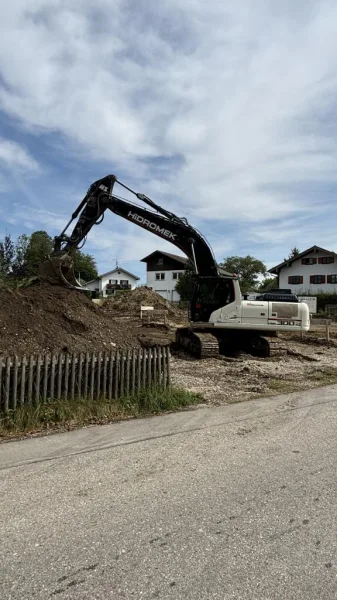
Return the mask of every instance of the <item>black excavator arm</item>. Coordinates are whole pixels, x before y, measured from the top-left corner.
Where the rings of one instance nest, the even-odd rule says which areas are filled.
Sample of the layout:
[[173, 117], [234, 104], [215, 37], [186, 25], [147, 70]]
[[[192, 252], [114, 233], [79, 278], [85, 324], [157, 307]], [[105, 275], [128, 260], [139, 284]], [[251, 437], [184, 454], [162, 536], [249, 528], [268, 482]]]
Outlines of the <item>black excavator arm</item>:
[[[83, 242], [93, 226], [102, 222], [106, 210], [108, 209], [119, 216], [141, 227], [170, 242], [182, 251], [190, 260], [194, 266], [196, 274], [200, 277], [219, 277], [217, 264], [212, 251], [204, 237], [183, 218], [178, 217], [158, 205], [145, 195], [134, 191], [122, 183], [113, 175], [109, 175], [91, 184], [87, 193], [73, 214], [70, 220], [61, 234], [55, 238], [54, 251], [48, 263], [41, 264], [40, 279], [54, 283], [62, 282], [77, 287], [78, 283], [75, 279], [72, 268], [72, 254]], [[116, 183], [135, 195], [137, 199], [149, 206], [152, 210], [143, 207], [133, 203], [114, 194], [114, 187]], [[66, 232], [70, 225], [76, 219], [78, 219], [69, 237]]]

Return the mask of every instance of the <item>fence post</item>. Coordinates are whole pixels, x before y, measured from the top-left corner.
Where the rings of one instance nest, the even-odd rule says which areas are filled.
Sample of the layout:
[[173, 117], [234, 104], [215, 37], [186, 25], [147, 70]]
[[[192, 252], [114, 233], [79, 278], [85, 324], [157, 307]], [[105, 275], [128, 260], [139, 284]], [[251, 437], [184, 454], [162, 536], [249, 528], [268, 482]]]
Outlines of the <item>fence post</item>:
[[82, 382], [83, 362], [83, 354], [81, 351], [79, 355], [78, 370], [77, 390], [78, 397], [81, 398], [82, 396]]
[[153, 350], [153, 366], [154, 380], [157, 387], [158, 374], [157, 367], [157, 347], [154, 347]]
[[162, 347], [158, 347], [158, 383], [159, 387], [161, 387], [162, 381]]
[[113, 370], [114, 358], [114, 354], [112, 350], [110, 350], [109, 357], [109, 375], [108, 380], [109, 378], [108, 389], [108, 397], [111, 402], [113, 395]]
[[34, 361], [34, 357], [32, 354], [29, 359], [28, 378], [28, 392], [27, 396], [28, 404], [31, 405], [32, 401], [33, 383], [33, 379]]
[[[13, 384], [13, 393], [12, 408], [16, 410], [17, 402], [18, 382], [18, 358], [16, 355], [14, 358]], [[0, 387], [1, 385], [1, 376], [0, 378]], [[1, 399], [0, 401], [0, 406], [1, 404]]]
[[120, 356], [120, 367], [121, 365], [120, 372], [120, 395], [122, 398], [124, 394], [124, 390], [125, 366], [125, 357], [124, 350], [122, 350]]
[[57, 383], [57, 399], [61, 399], [62, 393], [62, 380], [63, 360], [63, 355], [64, 354], [60, 353], [58, 359], [58, 364]]
[[114, 390], [116, 400], [118, 398], [119, 386], [119, 359], [120, 355], [118, 349], [115, 355], [115, 381]]
[[[44, 365], [43, 384], [43, 400], [45, 403], [47, 399], [48, 381], [48, 374], [49, 366], [48, 355], [46, 354], [44, 358]], [[22, 376], [23, 378], [23, 374], [22, 372]]]
[[10, 386], [10, 382], [11, 362], [11, 358], [7, 356], [6, 363], [6, 369], [5, 384], [5, 388], [4, 407], [5, 411], [8, 411], [9, 407], [9, 402]]
[[98, 352], [97, 361], [97, 375], [96, 379], [97, 383], [97, 398], [99, 398], [101, 394], [101, 388], [100, 390], [101, 382], [101, 372], [102, 356], [102, 352], [100, 351]]
[[72, 355], [71, 374], [71, 389], [70, 393], [71, 399], [72, 401], [75, 397], [75, 385], [76, 365], [76, 355], [74, 352]]
[[169, 345], [166, 349], [167, 361], [167, 384], [170, 389], [171, 386], [171, 374], [170, 355], [170, 350]]
[[131, 378], [132, 376], [131, 391], [132, 395], [136, 394], [135, 393], [135, 387], [136, 381], [135, 383], [136, 373], [136, 359], [135, 348], [133, 348], [132, 351], [132, 373]]
[[148, 349], [148, 366], [147, 364], [148, 370], [148, 380], [147, 384], [149, 388], [150, 387], [152, 382], [152, 375], [151, 371], [152, 363], [151, 365], [152, 357], [152, 351], [150, 347]]
[[146, 366], [146, 349], [143, 349], [142, 352], [142, 358], [143, 362], [142, 367], [143, 374], [142, 387], [145, 388], [146, 386]]
[[138, 351], [137, 360], [137, 391], [139, 391], [141, 386], [141, 351], [139, 347]]
[[36, 358], [36, 367], [35, 388], [35, 399], [34, 401], [36, 405], [39, 403], [40, 395], [40, 384], [41, 364], [41, 356], [39, 353]]
[[83, 393], [85, 399], [87, 399], [88, 395], [88, 386], [89, 370], [90, 356], [88, 352], [87, 352], [85, 356], [84, 374], [84, 378]]
[[106, 399], [107, 377], [107, 371], [108, 359], [108, 355], [107, 351], [105, 351], [103, 357], [103, 383], [102, 396], [105, 400]]
[[162, 357], [163, 371], [163, 387], [166, 388], [167, 386], [167, 359], [166, 348], [162, 348], [163, 358]]
[[54, 353], [52, 353], [51, 358], [51, 366], [50, 385], [50, 399], [52, 400], [54, 399], [55, 387], [55, 362], [56, 358]]
[[130, 374], [131, 362], [130, 351], [128, 348], [126, 356], [126, 396], [128, 397], [130, 394]]
[[90, 379], [90, 399], [93, 400], [94, 396], [94, 386], [95, 366], [95, 354], [96, 353], [92, 352], [91, 360]]

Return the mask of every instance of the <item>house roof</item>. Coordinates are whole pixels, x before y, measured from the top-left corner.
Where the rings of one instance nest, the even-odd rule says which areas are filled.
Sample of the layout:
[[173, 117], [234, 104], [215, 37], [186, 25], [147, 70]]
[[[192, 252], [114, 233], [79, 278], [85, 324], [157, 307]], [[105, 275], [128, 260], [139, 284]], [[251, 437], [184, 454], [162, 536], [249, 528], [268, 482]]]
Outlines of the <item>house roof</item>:
[[336, 253], [318, 246], [314, 245], [296, 256], [288, 260], [286, 260], [272, 268], [268, 270], [268, 272], [274, 274], [278, 274], [278, 273], [282, 268], [291, 264], [295, 261], [306, 256], [307, 255], [315, 251], [316, 250], [320, 252], [323, 252], [327, 254], [336, 256]]
[[181, 256], [157, 250], [142, 259], [141, 258], [141, 262], [146, 262], [155, 255], [158, 254], [162, 255], [177, 261], [186, 266], [188, 262], [188, 258]]
[[115, 267], [115, 268], [105, 273], [98, 275], [98, 277], [86, 283], [91, 283], [94, 281], [96, 281], [106, 276], [116, 272], [116, 271], [120, 271], [128, 275], [136, 280], [137, 280], [141, 279], [137, 276], [128, 271], [123, 268], [119, 267]]

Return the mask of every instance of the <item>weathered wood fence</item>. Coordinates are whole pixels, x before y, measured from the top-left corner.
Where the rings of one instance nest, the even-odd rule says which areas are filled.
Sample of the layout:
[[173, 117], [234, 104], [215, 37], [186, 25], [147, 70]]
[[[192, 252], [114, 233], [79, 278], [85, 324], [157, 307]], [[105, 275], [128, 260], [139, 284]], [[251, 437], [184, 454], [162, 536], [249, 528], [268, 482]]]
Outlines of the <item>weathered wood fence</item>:
[[66, 354], [53, 354], [39, 355], [20, 358], [16, 357], [0, 358], [0, 408], [4, 410], [13, 409], [21, 405], [36, 405], [40, 403], [56, 399], [72, 399], [78, 397], [91, 399], [104, 398], [111, 399], [134, 394], [138, 391], [155, 385], [166, 388], [170, 383], [170, 353], [167, 347], [148, 348], [124, 352], [118, 351], [92, 353]]

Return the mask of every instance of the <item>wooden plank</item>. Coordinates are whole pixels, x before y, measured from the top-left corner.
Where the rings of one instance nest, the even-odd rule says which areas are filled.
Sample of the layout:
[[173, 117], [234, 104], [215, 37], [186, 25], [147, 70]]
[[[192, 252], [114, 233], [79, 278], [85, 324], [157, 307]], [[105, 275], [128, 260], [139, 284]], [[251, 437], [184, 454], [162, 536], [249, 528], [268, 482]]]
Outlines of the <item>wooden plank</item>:
[[76, 356], [73, 352], [71, 362], [71, 378], [70, 393], [70, 397], [72, 401], [75, 397], [75, 386], [76, 366]]
[[114, 387], [114, 397], [117, 399], [119, 396], [119, 380], [120, 360], [120, 354], [118, 350], [117, 351], [115, 355], [115, 373], [114, 378], [115, 376]]
[[120, 397], [123, 397], [125, 388], [125, 356], [124, 351], [122, 351], [120, 357]]
[[88, 395], [88, 384], [89, 372], [90, 356], [88, 352], [87, 352], [85, 356], [84, 371], [83, 391], [83, 395], [84, 399], [87, 399]]
[[170, 352], [170, 348], [168, 347], [166, 347], [165, 352], [166, 350], [167, 360], [167, 385], [170, 389], [171, 385], [171, 366], [170, 359], [171, 357]]
[[96, 353], [92, 352], [90, 364], [90, 390], [89, 395], [90, 393], [90, 398], [92, 401], [94, 397], [94, 393], [95, 373], [95, 354]]
[[153, 377], [155, 386], [157, 386], [158, 382], [158, 374], [157, 367], [158, 369], [157, 356], [157, 347], [154, 347], [153, 350]]
[[[13, 374], [13, 383], [12, 404], [12, 408], [15, 410], [17, 406], [18, 384], [18, 357], [16, 356], [14, 357]], [[0, 388], [1, 386], [1, 376], [0, 378]], [[1, 405], [1, 399], [0, 401], [0, 407]]]
[[148, 378], [147, 376], [148, 381], [147, 383], [148, 387], [150, 387], [152, 383], [152, 349], [150, 348], [149, 347], [147, 352], [148, 358], [148, 362], [147, 366]]
[[162, 385], [162, 347], [158, 347], [158, 386], [161, 387]]
[[130, 351], [128, 348], [126, 356], [126, 366], [125, 364], [126, 370], [126, 386], [125, 391], [127, 398], [130, 394], [130, 378], [131, 362], [131, 358]]
[[97, 385], [97, 398], [100, 398], [101, 396], [101, 378], [102, 358], [102, 352], [100, 351], [98, 352], [97, 361], [97, 373], [96, 377]]
[[29, 358], [28, 373], [28, 383], [27, 400], [29, 405], [31, 405], [32, 401], [33, 389], [34, 359], [35, 358], [32, 354]]
[[35, 395], [34, 402], [36, 406], [40, 401], [40, 388], [41, 380], [40, 382], [41, 376], [41, 364], [42, 358], [40, 354], [38, 354], [36, 360], [36, 366], [35, 387]]
[[43, 383], [43, 402], [46, 402], [47, 398], [48, 390], [48, 378], [49, 362], [49, 358], [47, 354], [46, 353], [44, 360], [44, 364]]
[[79, 398], [83, 397], [82, 396], [82, 387], [83, 367], [84, 357], [82, 351], [79, 355], [78, 370], [78, 378], [77, 393]]
[[69, 367], [70, 357], [68, 353], [65, 354], [64, 365], [64, 383], [63, 398], [66, 400], [68, 398], [69, 380]]
[[132, 356], [131, 360], [132, 360], [131, 380], [131, 391], [132, 397], [135, 393], [136, 381], [136, 355], [134, 347], [132, 350]]
[[137, 362], [137, 390], [139, 390], [141, 386], [141, 363], [142, 365], [141, 358], [141, 351], [142, 350], [138, 349]]
[[146, 383], [147, 365], [147, 354], [146, 349], [143, 349], [142, 354], [142, 387], [144, 388], [146, 387]]
[[7, 356], [6, 362], [5, 383], [4, 405], [5, 412], [6, 410], [7, 412], [9, 408], [10, 390], [10, 385], [11, 365], [11, 358]]
[[60, 353], [58, 357], [57, 376], [57, 399], [61, 399], [62, 395], [62, 384], [63, 366], [64, 358], [63, 353]]
[[114, 357], [114, 353], [111, 349], [109, 358], [108, 375], [108, 397], [111, 402], [113, 395], [113, 375]]
[[0, 355], [0, 408], [2, 408], [2, 401], [3, 395], [2, 391], [3, 387], [3, 359]]
[[52, 401], [54, 399], [55, 391], [55, 375], [56, 357], [54, 353], [52, 353], [51, 358], [51, 368], [50, 381], [49, 396]]
[[167, 386], [167, 359], [166, 348], [162, 348], [163, 358], [162, 362], [163, 364], [163, 387], [166, 388]]
[[107, 395], [107, 373], [108, 361], [109, 357], [108, 352], [105, 351], [103, 355], [103, 373], [102, 392], [102, 397], [105, 399]]

